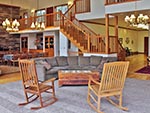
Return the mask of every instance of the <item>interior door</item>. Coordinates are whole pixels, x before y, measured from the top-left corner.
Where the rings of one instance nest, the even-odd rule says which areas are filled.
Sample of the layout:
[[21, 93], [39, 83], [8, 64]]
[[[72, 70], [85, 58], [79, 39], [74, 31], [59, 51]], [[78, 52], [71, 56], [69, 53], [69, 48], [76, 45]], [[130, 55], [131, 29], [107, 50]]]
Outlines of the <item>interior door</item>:
[[48, 54], [48, 56], [54, 56], [54, 36], [45, 36], [45, 50]]
[[48, 9], [47, 7], [46, 14], [50, 14], [50, 15], [47, 16], [47, 26], [54, 26], [54, 16], [52, 15], [51, 14], [53, 14], [53, 7], [49, 7]]
[[21, 37], [21, 48], [22, 52], [27, 52], [28, 50], [28, 37]]
[[148, 47], [149, 38], [148, 37], [144, 37], [144, 54], [148, 56], [148, 50], [149, 52]]

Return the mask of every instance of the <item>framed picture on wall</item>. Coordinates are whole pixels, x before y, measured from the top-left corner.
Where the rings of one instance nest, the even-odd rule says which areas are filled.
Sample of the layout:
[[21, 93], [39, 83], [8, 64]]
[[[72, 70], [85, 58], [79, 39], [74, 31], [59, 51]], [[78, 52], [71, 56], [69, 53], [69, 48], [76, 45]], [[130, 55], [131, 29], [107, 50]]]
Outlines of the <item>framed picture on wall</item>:
[[129, 37], [126, 37], [126, 41], [125, 39], [126, 44], [129, 44], [130, 40]]
[[119, 41], [122, 45], [123, 43], [123, 38], [119, 38]]

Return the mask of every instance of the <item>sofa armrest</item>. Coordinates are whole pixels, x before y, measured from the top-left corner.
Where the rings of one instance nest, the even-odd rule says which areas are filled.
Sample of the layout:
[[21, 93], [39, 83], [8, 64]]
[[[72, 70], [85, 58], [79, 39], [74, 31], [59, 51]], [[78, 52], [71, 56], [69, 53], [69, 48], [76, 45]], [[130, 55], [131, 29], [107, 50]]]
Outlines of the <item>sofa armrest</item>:
[[36, 69], [39, 81], [40, 80], [41, 81], [45, 81], [45, 74], [46, 70], [44, 66], [45, 65], [38, 65], [40, 64], [36, 65]]

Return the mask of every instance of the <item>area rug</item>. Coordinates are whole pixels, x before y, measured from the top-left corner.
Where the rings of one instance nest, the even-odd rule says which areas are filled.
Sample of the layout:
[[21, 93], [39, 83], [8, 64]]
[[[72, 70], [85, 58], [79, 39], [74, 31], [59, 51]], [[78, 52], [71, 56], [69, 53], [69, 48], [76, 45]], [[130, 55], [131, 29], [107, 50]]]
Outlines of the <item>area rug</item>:
[[[58, 81], [55, 81], [55, 87], [56, 95], [58, 99], [58, 101], [51, 105], [47, 107], [43, 108], [39, 110], [30, 110], [30, 106], [31, 107], [39, 105], [39, 101], [36, 101], [24, 106], [18, 106], [18, 103], [26, 101], [25, 100], [25, 95], [24, 97], [22, 82], [20, 81], [16, 81], [18, 82], [14, 82], [0, 85], [0, 113], [96, 113], [87, 103], [86, 99], [87, 97], [87, 86], [66, 86], [58, 87]], [[123, 111], [119, 109], [111, 104], [105, 99], [101, 99], [101, 110], [106, 113], [149, 113], [150, 109], [150, 81], [146, 81], [133, 79], [127, 78], [124, 89], [123, 96], [123, 106], [127, 107], [130, 111]]]
[[150, 74], [150, 66], [146, 66], [136, 71], [136, 73], [137, 73]]
[[17, 72], [19, 72], [19, 67], [10, 66], [0, 65], [1, 75], [14, 73]]

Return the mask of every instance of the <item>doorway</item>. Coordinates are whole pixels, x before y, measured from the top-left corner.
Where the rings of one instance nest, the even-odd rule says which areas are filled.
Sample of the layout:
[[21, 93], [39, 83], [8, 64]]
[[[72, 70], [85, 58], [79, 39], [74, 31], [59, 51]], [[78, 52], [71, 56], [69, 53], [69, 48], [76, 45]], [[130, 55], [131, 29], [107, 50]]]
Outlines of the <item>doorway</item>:
[[148, 45], [149, 39], [149, 37], [144, 37], [144, 54], [148, 56], [148, 51], [149, 51], [148, 47], [149, 43]]
[[54, 18], [53, 11], [53, 7], [49, 7], [48, 9], [47, 7], [46, 14], [50, 14], [47, 16], [47, 26], [54, 26]]
[[48, 56], [52, 56], [50, 57], [54, 56], [54, 36], [45, 36], [45, 50], [48, 54]]

